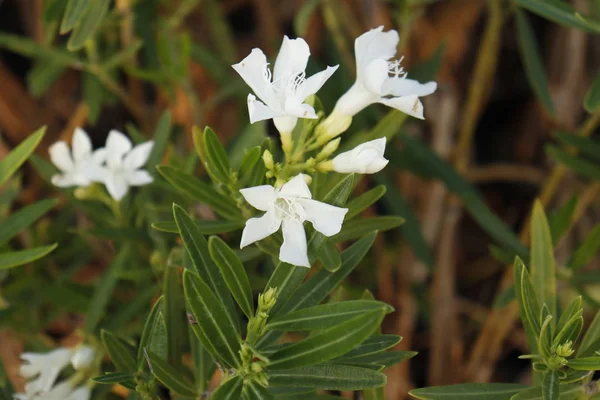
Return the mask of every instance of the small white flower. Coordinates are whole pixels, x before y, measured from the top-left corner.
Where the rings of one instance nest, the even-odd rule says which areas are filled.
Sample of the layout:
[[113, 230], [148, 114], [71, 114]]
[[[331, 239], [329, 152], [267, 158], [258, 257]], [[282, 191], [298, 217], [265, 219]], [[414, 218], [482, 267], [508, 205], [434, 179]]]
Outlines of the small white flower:
[[81, 386], [75, 389], [73, 387], [72, 383], [68, 381], [63, 381], [46, 391], [38, 392], [29, 392], [26, 385], [26, 392], [15, 394], [14, 398], [17, 400], [89, 400], [91, 396], [91, 391], [89, 387], [85, 386]]
[[232, 66], [251, 88], [260, 101], [251, 93], [248, 97], [248, 106], [251, 123], [272, 118], [278, 130], [282, 134], [290, 133], [295, 126], [298, 118], [317, 118], [315, 111], [310, 105], [303, 103], [307, 97], [316, 93], [339, 66], [330, 67], [306, 79], [305, 71], [310, 53], [308, 45], [302, 38], [292, 39], [285, 36], [274, 66], [273, 73], [269, 70], [267, 60], [262, 50], [256, 48], [241, 62]]
[[93, 362], [95, 358], [95, 352], [92, 347], [85, 345], [81, 345], [72, 350], [72, 354], [70, 360], [72, 365], [75, 370], [79, 370], [88, 368]]
[[362, 144], [349, 151], [337, 155], [332, 161], [334, 171], [341, 173], [352, 173], [371, 174], [379, 172], [387, 165], [389, 161], [383, 157], [386, 144], [386, 138], [384, 137], [379, 139], [373, 140]]
[[243, 231], [240, 247], [241, 248], [267, 237], [282, 228], [284, 242], [280, 249], [279, 257], [281, 261], [299, 266], [310, 267], [307, 251], [307, 242], [303, 222], [310, 221], [315, 229], [326, 236], [331, 236], [339, 233], [346, 213], [348, 209], [334, 206], [314, 200], [304, 179], [303, 175], [299, 174], [277, 190], [268, 184], [239, 190], [247, 202], [255, 208], [266, 213], [263, 216], [249, 219]]
[[122, 133], [115, 130], [110, 130], [105, 147], [106, 155], [106, 166], [103, 171], [103, 181], [110, 195], [117, 200], [121, 200], [126, 194], [130, 186], [141, 186], [151, 183], [153, 180], [152, 176], [145, 170], [141, 169], [148, 160], [153, 146], [153, 142], [149, 141], [133, 147], [131, 141]]
[[26, 394], [34, 394], [40, 392], [46, 392], [51, 389], [61, 371], [68, 365], [71, 360], [72, 350], [64, 348], [60, 348], [47, 353], [22, 353], [21, 358], [25, 363], [20, 368], [20, 375], [29, 380], [26, 386]]
[[381, 103], [399, 110], [417, 118], [423, 119], [423, 106], [418, 97], [426, 96], [436, 91], [437, 85], [435, 81], [422, 84], [415, 80], [407, 79], [407, 74], [401, 66], [402, 58], [395, 60], [390, 60], [395, 56], [399, 38], [398, 34], [394, 29], [383, 33], [383, 25], [365, 33], [355, 40], [355, 52], [357, 72], [357, 78], [354, 84], [338, 101], [332, 114], [336, 114], [340, 116], [351, 117], [369, 105], [375, 103]]
[[101, 170], [100, 165], [104, 160], [105, 152], [101, 149], [92, 153], [92, 145], [89, 137], [85, 131], [80, 128], [76, 128], [73, 135], [72, 142], [72, 150], [70, 150], [68, 144], [63, 141], [57, 142], [50, 146], [49, 152], [52, 163], [62, 172], [52, 177], [52, 183], [58, 187], [64, 187], [77, 186], [84, 187], [100, 179]]

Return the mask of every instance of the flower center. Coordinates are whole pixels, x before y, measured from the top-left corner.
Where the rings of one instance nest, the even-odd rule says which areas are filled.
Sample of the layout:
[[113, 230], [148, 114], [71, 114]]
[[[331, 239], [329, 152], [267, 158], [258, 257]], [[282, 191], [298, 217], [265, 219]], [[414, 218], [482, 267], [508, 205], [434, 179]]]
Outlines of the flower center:
[[278, 198], [274, 204], [276, 215], [278, 219], [283, 219], [294, 220], [302, 222], [305, 220], [305, 212], [303, 207], [295, 200], [288, 198]]
[[388, 61], [388, 73], [390, 77], [395, 78], [399, 78], [403, 79], [407, 76], [407, 72], [405, 72], [403, 66], [402, 68], [401, 64], [404, 58], [404, 56], [397, 60]]

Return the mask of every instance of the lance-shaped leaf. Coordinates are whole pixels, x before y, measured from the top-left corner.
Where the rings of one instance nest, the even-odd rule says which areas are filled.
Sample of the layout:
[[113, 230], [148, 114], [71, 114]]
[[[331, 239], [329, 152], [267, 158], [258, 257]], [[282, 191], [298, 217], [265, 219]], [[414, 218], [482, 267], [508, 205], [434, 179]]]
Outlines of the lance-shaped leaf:
[[207, 242], [194, 222], [188, 214], [179, 205], [173, 205], [173, 211], [174, 217], [188, 254], [199, 275], [210, 287], [212, 291], [217, 297], [225, 311], [225, 314], [236, 331], [239, 332], [239, 321], [236, 313], [235, 306], [225, 280], [223, 276], [211, 257]]
[[578, 349], [576, 353], [576, 357], [584, 357], [589, 356], [594, 354], [594, 352], [600, 350], [600, 309], [596, 314], [590, 325], [587, 329], [585, 334], [583, 337]]
[[42, 127], [32, 134], [25, 140], [21, 143], [0, 161], [0, 185], [4, 184], [18, 169], [29, 157], [33, 152], [42, 139], [45, 133], [46, 127]]
[[271, 370], [268, 371], [269, 381], [269, 385], [276, 387], [280, 386], [317, 388], [331, 390], [361, 390], [374, 387], [384, 386], [387, 380], [385, 375], [379, 372], [363, 368], [350, 366], [336, 365], [320, 365], [275, 371]]
[[584, 106], [586, 110], [590, 113], [597, 111], [600, 106], [600, 71], [596, 76], [591, 86], [586, 95], [584, 102]]
[[417, 355], [419, 353], [412, 351], [388, 351], [369, 355], [347, 358], [341, 358], [331, 361], [331, 363], [366, 367], [366, 365], [374, 365], [383, 366], [387, 368], [398, 363], [405, 361]]
[[356, 216], [369, 207], [377, 202], [386, 192], [386, 185], [379, 185], [374, 188], [349, 201], [347, 205], [348, 211], [345, 217], [345, 220], [349, 220]]
[[572, 223], [574, 214], [578, 203], [578, 196], [573, 196], [567, 202], [554, 212], [549, 215], [548, 218], [553, 243], [558, 243], [567, 231]]
[[248, 277], [243, 265], [239, 258], [229, 246], [219, 237], [214, 236], [209, 239], [208, 246], [211, 257], [218, 267], [231, 293], [239, 306], [247, 317], [250, 318], [254, 316], [254, 305], [252, 295], [252, 291]]
[[401, 341], [402, 337], [395, 335], [381, 335], [377, 334], [370, 337], [357, 347], [335, 360], [340, 360], [349, 358], [365, 356], [382, 352], [392, 347], [393, 347]]
[[69, 0], [67, 4], [64, 16], [62, 22], [60, 26], [60, 33], [63, 34], [67, 33], [74, 28], [79, 21], [85, 14], [90, 4], [90, 0]]
[[4, 253], [0, 254], [0, 270], [13, 268], [22, 265], [30, 263], [43, 257], [53, 251], [59, 244], [53, 244], [53, 245], [37, 247], [36, 248], [17, 251]]
[[[237, 230], [243, 227], [245, 223], [244, 221], [209, 220], [194, 220], [200, 232], [205, 235], [219, 234], [226, 233]], [[179, 233], [176, 222], [174, 221], [160, 221], [152, 224], [152, 228], [153, 228], [159, 231], [171, 233]]]
[[548, 370], [544, 375], [542, 383], [542, 395], [544, 400], [558, 400], [560, 391], [559, 387], [560, 381], [559, 376], [559, 372], [555, 370]]
[[342, 302], [329, 303], [292, 312], [282, 316], [276, 317], [267, 324], [267, 329], [287, 332], [288, 331], [306, 331], [320, 329], [327, 329], [370, 311], [379, 310], [389, 313], [393, 311], [392, 307], [385, 303], [377, 301], [361, 300], [354, 300]]
[[541, 202], [536, 201], [534, 205], [532, 217], [531, 246], [531, 280], [536, 293], [541, 304], [547, 304], [551, 316], [556, 316], [556, 269], [552, 239], [549, 226]]
[[[563, 400], [574, 400], [578, 398], [584, 391], [583, 385], [579, 384], [566, 384], [559, 386], [560, 391], [558, 399]], [[543, 394], [542, 387], [535, 387], [523, 390], [516, 394], [511, 397], [510, 400], [546, 400]]]
[[590, 260], [594, 257], [600, 248], [600, 224], [598, 224], [588, 234], [584, 240], [576, 250], [569, 261], [568, 266], [574, 271], [576, 271], [587, 265]]
[[549, 20], [564, 26], [571, 27], [583, 30], [587, 32], [600, 32], [600, 22], [592, 20], [578, 12], [573, 6], [566, 2], [559, 0], [512, 0], [518, 5]]
[[383, 216], [381, 217], [377, 217], [361, 219], [345, 222], [340, 233], [339, 233], [331, 238], [332, 241], [339, 242], [360, 238], [371, 232], [377, 231], [381, 232], [396, 228], [404, 223], [404, 218], [393, 216]]
[[186, 270], [183, 275], [184, 289], [186, 300], [189, 307], [197, 322], [197, 326], [204, 336], [198, 338], [207, 349], [213, 349], [222, 361], [233, 367], [239, 367], [240, 363], [238, 354], [240, 347], [239, 339], [236, 329], [227, 316], [224, 308], [207, 284], [202, 281], [202, 279], [190, 271]]
[[559, 131], [552, 134], [563, 144], [568, 147], [571, 146], [575, 148], [578, 152], [589, 157], [591, 159], [596, 161], [600, 161], [600, 141], [592, 138], [581, 136], [577, 134], [564, 131]]
[[409, 394], [417, 399], [428, 400], [507, 400], [511, 396], [527, 388], [527, 386], [519, 384], [501, 383], [467, 383], [465, 384], [459, 384], [444, 386], [438, 386], [415, 389], [410, 391]]
[[245, 393], [248, 400], [275, 400], [275, 396], [272, 394], [265, 388], [253, 381], [249, 381], [244, 388]]
[[71, 51], [76, 51], [83, 47], [86, 41], [93, 36], [101, 25], [107, 12], [111, 2], [108, 0], [89, 0], [88, 8], [74, 28], [70, 36], [66, 47]]
[[118, 373], [106, 373], [103, 375], [93, 378], [92, 381], [101, 384], [108, 384], [110, 385], [119, 384], [131, 390], [135, 390], [136, 385], [134, 379], [136, 378], [133, 374], [117, 372]]
[[21, 231], [33, 223], [50, 209], [57, 201], [53, 199], [46, 199], [23, 208], [9, 216], [0, 223], [0, 245], [1, 247]]
[[[162, 296], [155, 302], [145, 322], [137, 353], [137, 361], [138, 369], [141, 370], [146, 364], [144, 350], [148, 347], [151, 351], [156, 352], [156, 348], [150, 348], [151, 339], [153, 335], [153, 333], [161, 330], [160, 326], [161, 322], [159, 315], [162, 309], [162, 305], [164, 300], [164, 296]], [[161, 323], [165, 323], [163, 319]]]
[[152, 374], [165, 386], [176, 394], [188, 398], [195, 398], [199, 395], [194, 388], [182, 379], [182, 373], [170, 366], [168, 363], [158, 356], [149, 351], [146, 351], [146, 355]]
[[371, 311], [309, 337], [301, 341], [285, 347], [271, 355], [269, 358], [268, 368], [272, 370], [278, 369], [295, 368], [322, 363], [342, 355], [346, 353], [365, 340], [374, 330], [378, 328], [385, 314], [383, 310]]
[[571, 368], [576, 370], [591, 371], [600, 370], [600, 356], [595, 356], [591, 357], [576, 358], [571, 360], [568, 360], [567, 365]]
[[211, 400], [237, 400], [241, 399], [242, 390], [244, 385], [242, 377], [238, 375], [230, 379], [223, 384], [217, 388], [209, 398]]
[[226, 151], [215, 133], [211, 128], [206, 127], [204, 131], [204, 135], [203, 139], [207, 158], [207, 163], [206, 167], [210, 169], [211, 173], [211, 176], [215, 176], [221, 183], [228, 184], [230, 179], [231, 169]]
[[133, 356], [133, 348], [120, 338], [108, 331], [102, 330], [101, 335], [102, 341], [113, 363], [120, 372], [135, 373], [137, 369], [135, 358]]
[[515, 291], [521, 317], [524, 326], [528, 337], [528, 341], [531, 351], [537, 350], [537, 339], [540, 333], [541, 325], [539, 318], [541, 314], [541, 309], [539, 305], [539, 301], [530, 279], [529, 275], [525, 266], [517, 256], [514, 263], [514, 273]]
[[319, 255], [318, 259], [321, 263], [324, 269], [328, 271], [333, 272], [337, 270], [341, 267], [342, 261], [340, 253], [334, 243], [328, 239], [324, 244]]
[[581, 176], [595, 180], [600, 180], [600, 166], [596, 163], [570, 153], [555, 146], [549, 145], [546, 148], [546, 152], [556, 161], [563, 164], [577, 174]]

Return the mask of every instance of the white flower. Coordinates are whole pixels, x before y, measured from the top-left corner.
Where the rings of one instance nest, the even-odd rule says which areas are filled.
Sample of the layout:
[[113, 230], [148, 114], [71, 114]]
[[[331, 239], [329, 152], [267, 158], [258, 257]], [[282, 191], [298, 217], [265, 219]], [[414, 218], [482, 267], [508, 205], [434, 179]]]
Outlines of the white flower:
[[130, 186], [141, 186], [151, 183], [153, 180], [152, 176], [145, 170], [141, 169], [148, 160], [153, 146], [153, 142], [149, 141], [133, 147], [131, 141], [122, 133], [115, 130], [110, 130], [105, 147], [106, 155], [106, 166], [103, 171], [103, 181], [110, 195], [117, 200], [121, 200], [127, 192]]
[[423, 120], [423, 105], [418, 98], [436, 92], [437, 82], [430, 82], [422, 84], [415, 80], [407, 79], [407, 74], [401, 66], [403, 57], [397, 60], [391, 60], [396, 54], [396, 50], [399, 40], [399, 35], [394, 29], [383, 33], [383, 25], [365, 33], [355, 40], [355, 51], [357, 75], [356, 83], [339, 99], [332, 113], [321, 125], [319, 131], [327, 138], [333, 138], [347, 129], [352, 121], [352, 117], [370, 104], [381, 103]]
[[88, 368], [92, 364], [95, 359], [95, 352], [92, 347], [85, 345], [81, 345], [73, 349], [70, 360], [72, 365], [75, 370], [79, 370]]
[[239, 190], [247, 202], [255, 208], [265, 212], [264, 216], [249, 219], [243, 231], [240, 247], [241, 248], [267, 237], [282, 228], [284, 242], [280, 249], [279, 257], [281, 261], [299, 266], [310, 267], [307, 251], [307, 242], [303, 222], [310, 221], [315, 229], [326, 236], [332, 236], [339, 232], [348, 209], [334, 206], [311, 199], [311, 194], [302, 174], [299, 174], [277, 190], [268, 184]]
[[386, 144], [386, 138], [384, 137], [379, 139], [373, 140], [362, 144], [349, 151], [337, 155], [332, 161], [334, 171], [341, 173], [352, 173], [371, 174], [379, 172], [387, 165], [389, 161], [383, 157]]
[[32, 392], [27, 390], [27, 385], [26, 388], [26, 392], [15, 394], [14, 398], [17, 400], [89, 400], [91, 396], [91, 391], [89, 387], [85, 386], [81, 386], [75, 389], [73, 387], [72, 383], [68, 381], [63, 381], [46, 391]]
[[92, 145], [89, 137], [85, 131], [80, 128], [76, 128], [73, 135], [72, 142], [72, 152], [69, 148], [68, 144], [63, 141], [56, 142], [49, 148], [49, 152], [52, 163], [62, 172], [52, 177], [52, 182], [55, 186], [62, 187], [78, 186], [83, 187], [90, 185], [91, 183], [100, 179], [101, 170], [100, 165], [104, 160], [105, 153], [101, 149], [92, 153]]
[[308, 96], [316, 93], [339, 66], [330, 67], [306, 79], [305, 71], [310, 53], [308, 45], [302, 38], [292, 39], [285, 36], [272, 72], [268, 69], [268, 63], [262, 50], [255, 48], [243, 61], [232, 66], [258, 97], [260, 101], [251, 93], [248, 97], [248, 106], [251, 123], [272, 118], [278, 130], [282, 134], [290, 133], [295, 126], [298, 118], [317, 118], [315, 111], [310, 105], [303, 103]]
[[45, 392], [51, 389], [60, 373], [69, 363], [71, 359], [72, 351], [66, 348], [60, 348], [47, 353], [22, 353], [21, 358], [25, 363], [20, 368], [20, 375], [29, 380], [25, 387], [27, 394], [32, 394], [40, 392]]

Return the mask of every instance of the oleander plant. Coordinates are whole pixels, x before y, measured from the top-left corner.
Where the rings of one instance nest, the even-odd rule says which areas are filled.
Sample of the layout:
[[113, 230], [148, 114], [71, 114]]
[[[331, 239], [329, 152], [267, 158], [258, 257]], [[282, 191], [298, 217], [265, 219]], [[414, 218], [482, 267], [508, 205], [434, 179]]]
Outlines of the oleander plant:
[[367, 2], [335, 0], [278, 1], [260, 0], [51, 0], [0, 2], [0, 304], [0, 400], [335, 400], [390, 400], [414, 398], [426, 400], [600, 400], [600, 266], [598, 258], [600, 247], [600, 54], [600, 2], [591, 0], [396, 0]]

